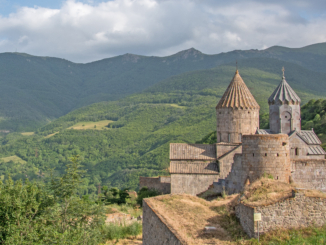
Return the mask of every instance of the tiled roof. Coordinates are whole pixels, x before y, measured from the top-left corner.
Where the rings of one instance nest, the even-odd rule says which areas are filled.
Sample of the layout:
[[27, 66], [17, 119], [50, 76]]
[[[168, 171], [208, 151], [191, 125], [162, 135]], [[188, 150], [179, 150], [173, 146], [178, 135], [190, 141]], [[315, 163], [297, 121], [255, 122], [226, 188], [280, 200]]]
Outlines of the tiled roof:
[[169, 169], [171, 174], [175, 173], [184, 174], [190, 174], [188, 173], [195, 174], [219, 174], [218, 167], [217, 163], [214, 161], [187, 161], [171, 161], [170, 163], [170, 167]]
[[308, 149], [308, 154], [311, 155], [325, 155], [326, 153], [320, 145], [310, 145]]
[[268, 100], [268, 104], [269, 103], [280, 101], [283, 102], [287, 101], [288, 102], [293, 101], [291, 102], [296, 102], [300, 103], [301, 101], [301, 99], [299, 97], [290, 86], [286, 81], [284, 75], [281, 82], [269, 98]]
[[301, 130], [301, 131], [297, 133], [299, 137], [303, 140], [309, 145], [313, 144], [320, 145], [322, 143], [319, 139], [317, 135], [315, 134], [313, 130]]
[[270, 134], [270, 129], [257, 129], [256, 134]]
[[171, 143], [170, 146], [170, 160], [215, 160], [216, 158], [216, 146], [214, 145], [202, 144], [195, 144], [175, 143]]
[[216, 107], [217, 108], [228, 108], [249, 109], [259, 109], [260, 107], [251, 93], [247, 87], [243, 80], [239, 74], [238, 70], [237, 70], [231, 82]]

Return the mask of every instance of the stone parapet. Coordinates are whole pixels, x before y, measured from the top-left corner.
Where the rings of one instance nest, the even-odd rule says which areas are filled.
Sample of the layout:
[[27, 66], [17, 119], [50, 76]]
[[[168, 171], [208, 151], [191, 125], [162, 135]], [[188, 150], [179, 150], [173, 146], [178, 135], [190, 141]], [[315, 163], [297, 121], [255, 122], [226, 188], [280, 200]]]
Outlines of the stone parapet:
[[182, 239], [177, 233], [155, 209], [151, 206], [149, 201], [143, 198], [143, 245], [184, 245], [188, 243]]
[[303, 191], [299, 190], [293, 192], [292, 198], [287, 198], [285, 199], [270, 205], [260, 206], [252, 206], [242, 203], [236, 206], [236, 216], [240, 219], [240, 223], [249, 237], [258, 237], [258, 226], [257, 222], [254, 222], [254, 213], [261, 213], [262, 220], [259, 223], [259, 231], [261, 234], [280, 228], [284, 228], [288, 229], [291, 228], [306, 227], [314, 225], [321, 226], [326, 224], [326, 199], [318, 197], [308, 197], [304, 195]]
[[157, 177], [139, 177], [139, 181], [140, 189], [143, 187], [147, 187], [149, 189], [154, 189], [161, 193], [162, 194], [169, 194], [171, 191], [171, 177], [169, 176], [161, 176]]
[[295, 183], [302, 188], [315, 189], [323, 191], [326, 191], [326, 159], [318, 159], [313, 160], [305, 159], [296, 159], [298, 160], [293, 160], [291, 161], [292, 167], [292, 178], [294, 182]]

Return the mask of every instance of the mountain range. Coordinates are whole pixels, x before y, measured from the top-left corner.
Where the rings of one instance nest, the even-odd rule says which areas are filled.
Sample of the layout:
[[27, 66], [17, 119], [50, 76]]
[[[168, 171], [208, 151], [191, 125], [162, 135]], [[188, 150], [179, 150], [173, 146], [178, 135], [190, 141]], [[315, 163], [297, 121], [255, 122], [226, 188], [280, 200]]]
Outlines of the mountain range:
[[[48, 57], [39, 57], [21, 53], [0, 53], [0, 130], [19, 131], [32, 131], [74, 110], [97, 102], [118, 100], [135, 93], [141, 92], [161, 82], [168, 80], [174, 82], [175, 76], [191, 72], [198, 71], [195, 76], [199, 76], [209, 69], [227, 65], [235, 67], [236, 60], [240, 70], [244, 68], [251, 68], [275, 74], [276, 78], [280, 74], [281, 67], [285, 66], [287, 79], [294, 82], [293, 87], [299, 90], [305, 91], [322, 96], [325, 92], [324, 80], [326, 71], [326, 43], [320, 43], [301, 48], [294, 49], [276, 46], [263, 50], [239, 50], [213, 55], [206, 55], [193, 48], [165, 57], [149, 57], [131, 54], [127, 54], [86, 64], [78, 64], [63, 59]], [[220, 74], [215, 74], [218, 81]]]
[[[216, 55], [206, 55], [194, 49], [183, 51], [168, 57], [147, 57], [128, 54], [88, 64], [76, 64], [60, 59], [35, 57], [22, 54], [0, 54], [0, 69], [1, 99], [0, 110], [1, 116], [0, 129], [15, 131], [8, 134], [3, 133], [0, 138], [0, 179], [6, 179], [9, 174], [15, 179], [47, 180], [54, 168], [54, 174], [62, 174], [70, 158], [77, 154], [88, 174], [80, 188], [86, 194], [95, 195], [98, 184], [123, 188], [137, 189], [139, 176], [168, 175], [169, 157], [169, 143], [194, 143], [213, 133], [216, 126], [215, 107], [235, 73], [237, 60], [240, 74], [261, 107], [261, 127], [268, 126], [268, 108], [267, 99], [281, 81], [281, 70], [284, 65], [286, 79], [302, 100], [302, 104], [311, 101], [305, 112], [307, 118], [303, 118], [303, 128], [317, 127], [321, 135], [326, 121], [324, 103], [319, 99], [316, 104], [310, 100], [326, 98], [326, 71], [323, 67], [326, 63], [321, 61], [326, 57], [326, 44], [318, 44], [298, 49], [291, 49], [280, 47], [274, 47], [264, 50], [235, 51]], [[19, 133], [30, 129], [34, 132]], [[325, 134], [319, 136], [324, 139]]]

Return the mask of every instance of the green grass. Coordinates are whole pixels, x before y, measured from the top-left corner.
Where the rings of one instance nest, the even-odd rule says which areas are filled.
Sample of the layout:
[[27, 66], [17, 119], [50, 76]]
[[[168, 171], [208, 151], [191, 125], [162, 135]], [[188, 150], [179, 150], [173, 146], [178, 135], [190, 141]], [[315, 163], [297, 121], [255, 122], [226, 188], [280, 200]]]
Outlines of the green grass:
[[[321, 227], [312, 227], [293, 229], [285, 230], [287, 229], [279, 229], [265, 234], [260, 237], [260, 244], [265, 245], [309, 245], [307, 244], [316, 245], [321, 245], [326, 244], [326, 227], [325, 225]], [[243, 243], [237, 243], [240, 244], [251, 245], [258, 244], [257, 239], [250, 239], [252, 240], [243, 241]]]
[[81, 130], [91, 129], [98, 130], [104, 130], [109, 128], [107, 127], [109, 123], [114, 122], [111, 120], [101, 120], [103, 121], [92, 122], [88, 122], [82, 121], [84, 122], [79, 122], [76, 124], [68, 128], [68, 129]]
[[117, 240], [125, 238], [128, 238], [132, 236], [135, 237], [140, 234], [142, 233], [142, 226], [140, 222], [134, 221], [136, 222], [134, 222], [130, 224], [117, 224], [111, 223], [105, 226], [104, 231], [104, 235], [107, 239], [112, 240]]
[[18, 163], [24, 164], [27, 162], [25, 161], [19, 157], [15, 155], [13, 156], [12, 156], [0, 158], [2, 161], [6, 163], [12, 161]]
[[24, 136], [30, 136], [36, 134], [33, 132], [22, 132], [21, 134]]

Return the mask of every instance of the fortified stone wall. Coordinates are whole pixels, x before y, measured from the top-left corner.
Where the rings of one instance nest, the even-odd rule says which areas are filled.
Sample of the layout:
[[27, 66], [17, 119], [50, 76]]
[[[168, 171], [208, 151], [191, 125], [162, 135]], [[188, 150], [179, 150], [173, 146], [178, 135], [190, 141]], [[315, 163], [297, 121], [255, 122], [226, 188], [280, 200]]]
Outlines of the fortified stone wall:
[[258, 233], [258, 228], [257, 223], [253, 219], [254, 213], [261, 213], [262, 221], [259, 222], [259, 232], [263, 234], [263, 233], [280, 228], [287, 228], [285, 229], [300, 227], [305, 227], [313, 225], [323, 226], [326, 222], [326, 199], [315, 197], [306, 197], [302, 191], [293, 192], [293, 197], [284, 200], [271, 205], [255, 207], [249, 206], [242, 203], [236, 206], [236, 216], [240, 219], [240, 223], [249, 237], [257, 237]]
[[249, 135], [254, 134], [259, 126], [259, 109], [244, 109], [222, 108], [216, 108], [217, 118], [217, 143], [222, 142], [242, 142], [242, 135]]
[[290, 178], [291, 172], [291, 166], [289, 150], [289, 140], [288, 135], [284, 134], [279, 134], [277, 135], [247, 135], [243, 136], [242, 153], [242, 163], [244, 170], [247, 174], [251, 183], [258, 179], [265, 174], [270, 174], [277, 180], [288, 183]]
[[169, 176], [161, 176], [157, 177], [140, 177], [139, 181], [140, 185], [140, 190], [142, 187], [146, 187], [149, 189], [154, 189], [163, 194], [167, 194], [171, 193], [171, 177]]
[[[218, 160], [219, 169], [220, 173], [220, 178], [224, 179], [225, 178], [228, 176], [234, 163], [234, 158], [235, 154], [238, 154], [242, 152], [242, 146], [240, 145], [233, 146], [235, 145], [231, 146], [227, 146], [222, 149], [217, 150], [217, 152], [223, 152], [224, 156], [221, 155], [219, 159]], [[217, 148], [221, 148], [218, 145], [217, 143]]]
[[299, 186], [303, 188], [313, 189], [317, 189], [322, 191], [326, 191], [326, 159], [316, 160], [300, 159], [302, 160], [293, 160], [291, 161], [292, 165], [292, 178], [294, 182], [295, 183]]
[[172, 174], [171, 177], [171, 193], [174, 194], [185, 194], [196, 195], [203, 192], [207, 190], [209, 186], [213, 184], [213, 182], [217, 182], [219, 178], [219, 174]]
[[[225, 190], [228, 194], [232, 194], [241, 192], [243, 188], [248, 177], [248, 175], [242, 163], [242, 154], [236, 154], [234, 157], [234, 162], [232, 166], [232, 169], [230, 173], [225, 180], [225, 183], [222, 184], [225, 186]], [[223, 186], [220, 187], [223, 188]]]
[[147, 202], [146, 199], [143, 199], [143, 245], [178, 245], [187, 244], [179, 237], [174, 229], [168, 225], [164, 218]]

